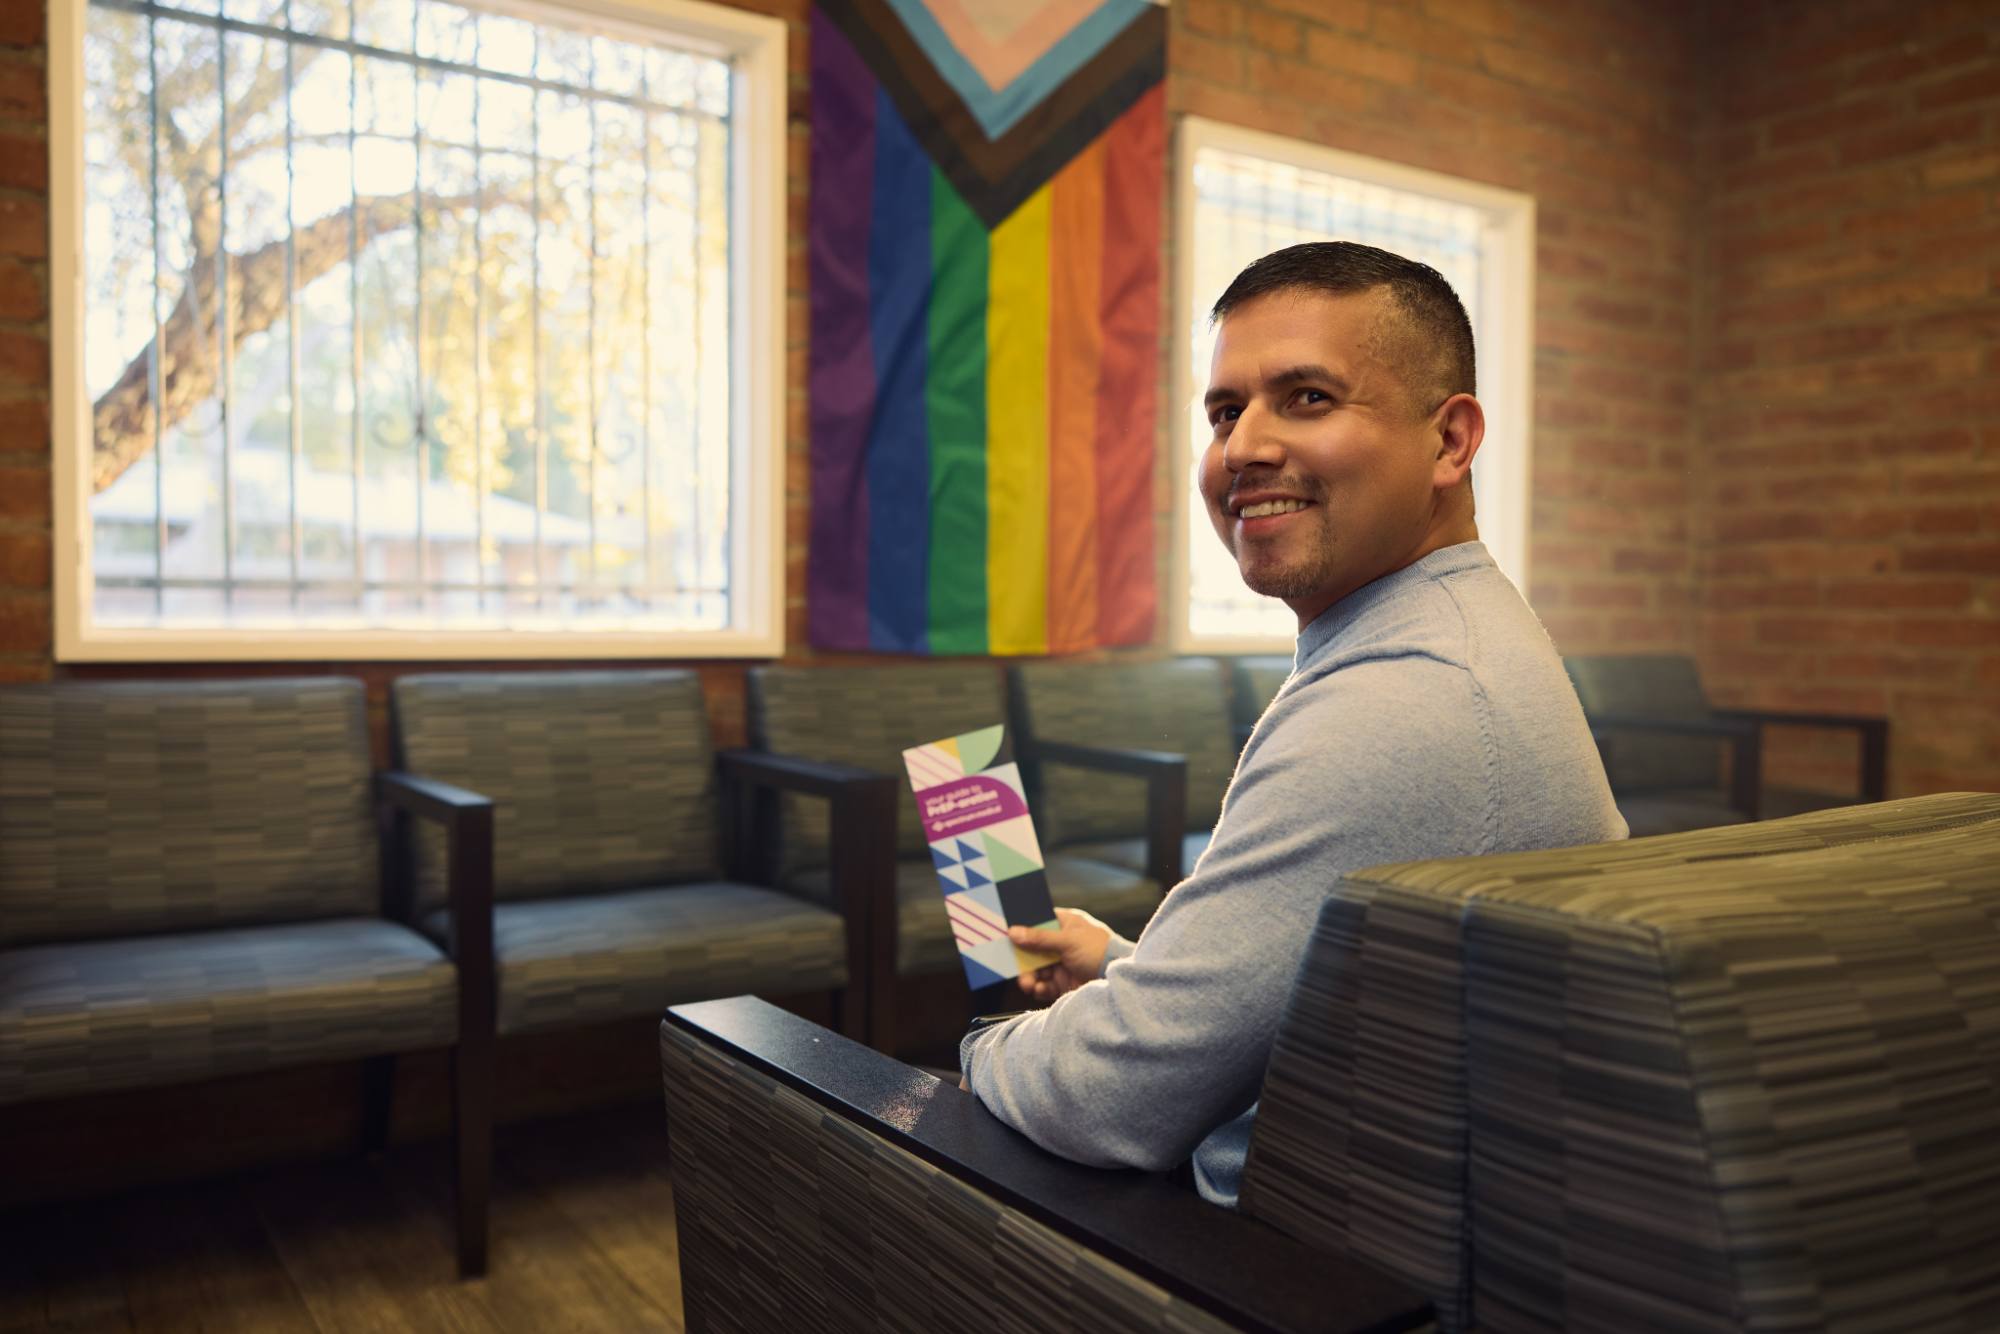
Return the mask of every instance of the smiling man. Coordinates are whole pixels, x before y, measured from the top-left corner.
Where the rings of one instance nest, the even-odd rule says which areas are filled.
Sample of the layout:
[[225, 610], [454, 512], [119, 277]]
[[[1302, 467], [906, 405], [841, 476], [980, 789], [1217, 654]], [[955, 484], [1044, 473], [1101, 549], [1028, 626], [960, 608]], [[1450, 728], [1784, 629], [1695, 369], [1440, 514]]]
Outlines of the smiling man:
[[1199, 482], [1212, 522], [1252, 590], [1283, 600], [1299, 618], [1294, 670], [1248, 740], [1208, 849], [1133, 943], [1085, 914], [1058, 908], [1060, 930], [1015, 932], [1016, 943], [1060, 956], [1022, 986], [1053, 1006], [970, 1034], [960, 1050], [967, 1086], [1001, 1118], [1053, 1152], [1090, 1164], [1165, 1169], [1189, 1161], [1204, 1197], [1234, 1205], [1268, 1052], [1319, 908], [1345, 872], [1391, 861], [1594, 843], [1626, 835], [1576, 698], [1542, 626], [1478, 541], [1470, 473], [1485, 427], [1475, 392], [1472, 330], [1458, 298], [1436, 270], [1378, 249], [1341, 242], [1294, 246], [1252, 263], [1214, 305], [1218, 336], [1205, 400], [1212, 431]]

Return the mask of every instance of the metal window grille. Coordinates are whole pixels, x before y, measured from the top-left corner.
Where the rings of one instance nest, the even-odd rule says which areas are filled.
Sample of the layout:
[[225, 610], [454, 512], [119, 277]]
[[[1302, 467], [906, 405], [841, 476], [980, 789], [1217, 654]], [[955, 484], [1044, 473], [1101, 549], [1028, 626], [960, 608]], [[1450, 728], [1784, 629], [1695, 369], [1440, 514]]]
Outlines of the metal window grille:
[[124, 626], [714, 629], [730, 619], [730, 65], [674, 45], [513, 6], [504, 13], [421, 0], [91, 0], [86, 31], [85, 378], [92, 403], [91, 548], [96, 622]]
[[[1191, 342], [1197, 392], [1188, 407], [1196, 459], [1212, 435], [1199, 401], [1216, 338], [1208, 323], [1208, 308], [1242, 269], [1261, 256], [1293, 244], [1329, 239], [1372, 244], [1438, 268], [1464, 302], [1475, 330], [1482, 326], [1478, 305], [1485, 222], [1476, 208], [1231, 150], [1203, 146], [1195, 155], [1193, 235], [1185, 239], [1193, 250], [1195, 276], [1183, 333]], [[1189, 487], [1189, 632], [1196, 637], [1292, 637], [1297, 627], [1285, 605], [1247, 590], [1231, 554], [1209, 536], [1209, 518], [1197, 487]]]

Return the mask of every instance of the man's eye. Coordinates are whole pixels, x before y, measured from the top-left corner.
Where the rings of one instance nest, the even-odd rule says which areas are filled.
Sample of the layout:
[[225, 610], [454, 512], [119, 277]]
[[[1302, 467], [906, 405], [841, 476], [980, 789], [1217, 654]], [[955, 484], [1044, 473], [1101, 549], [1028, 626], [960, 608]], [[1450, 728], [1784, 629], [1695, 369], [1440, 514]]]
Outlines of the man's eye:
[[1333, 403], [1333, 397], [1326, 392], [1314, 389], [1301, 389], [1296, 396], [1296, 400], [1301, 404], [1307, 406], [1315, 406]]
[[1219, 426], [1233, 421], [1240, 415], [1241, 409], [1233, 405], [1224, 405], [1216, 409], [1211, 418], [1211, 426]]

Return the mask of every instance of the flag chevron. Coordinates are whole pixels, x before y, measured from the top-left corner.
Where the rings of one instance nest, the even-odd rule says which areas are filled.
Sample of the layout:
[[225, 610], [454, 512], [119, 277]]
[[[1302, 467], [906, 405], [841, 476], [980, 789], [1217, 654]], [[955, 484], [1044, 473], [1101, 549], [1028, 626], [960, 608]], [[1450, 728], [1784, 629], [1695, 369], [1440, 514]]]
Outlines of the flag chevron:
[[990, 141], [902, 24], [889, 0], [823, 0], [813, 9], [810, 413], [812, 506], [808, 571], [809, 636], [817, 647], [940, 654], [1034, 654], [1149, 641], [1155, 612], [1150, 491], [1157, 398], [1160, 228], [1165, 171], [1164, 12], [1148, 3], [1068, 79]]

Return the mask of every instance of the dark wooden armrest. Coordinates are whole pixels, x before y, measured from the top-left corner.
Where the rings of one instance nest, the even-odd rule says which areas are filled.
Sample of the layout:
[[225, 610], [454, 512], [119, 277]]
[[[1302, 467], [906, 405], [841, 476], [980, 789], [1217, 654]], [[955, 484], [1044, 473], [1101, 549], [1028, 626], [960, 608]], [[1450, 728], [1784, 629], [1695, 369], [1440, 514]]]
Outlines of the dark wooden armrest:
[[1269, 1331], [1386, 1331], [1418, 1328], [1432, 1318], [1428, 1301], [1396, 1280], [1355, 1261], [1314, 1249], [1258, 1220], [1212, 1205], [1160, 1174], [1091, 1169], [1050, 1155], [999, 1122], [970, 1094], [752, 997], [674, 1006], [663, 1021], [1072, 1240], [1236, 1326]]
[[374, 786], [378, 798], [402, 819], [412, 815], [443, 824], [446, 842], [447, 914], [447, 952], [459, 969], [460, 1043], [490, 1043], [494, 1031], [495, 969], [493, 950], [494, 858], [494, 808], [490, 798], [453, 785], [400, 771], [377, 773]]
[[1031, 745], [1035, 756], [1044, 763], [1054, 763], [1150, 778], [1176, 769], [1185, 772], [1185, 757], [1177, 753], [1140, 749], [1113, 747], [1036, 739]]
[[1669, 719], [1636, 715], [1610, 714], [1588, 714], [1588, 721], [1602, 758], [1608, 760], [1614, 745], [1611, 734], [1622, 732], [1649, 732], [1724, 740], [1731, 744], [1730, 805], [1752, 821], [1761, 818], [1762, 785], [1761, 772], [1761, 729], [1752, 721], [1715, 715], [1705, 718]]
[[402, 771], [389, 771], [376, 774], [375, 787], [378, 798], [386, 803], [419, 816], [448, 824], [472, 812], [483, 810], [490, 816], [492, 801], [488, 797], [451, 784]]
[[857, 787], [887, 783], [892, 791], [899, 777], [863, 768], [787, 755], [742, 749], [730, 749], [717, 752], [717, 764], [723, 776], [730, 780], [825, 798], [834, 798]]
[[1887, 794], [1886, 774], [1889, 724], [1887, 718], [1880, 716], [1806, 712], [1760, 709], [1717, 709], [1716, 716], [1758, 724], [1853, 730], [1859, 734], [1861, 750], [1860, 796], [1869, 801], [1883, 801]]
[[852, 766], [766, 752], [734, 749], [719, 752], [716, 759], [728, 797], [725, 815], [732, 874], [748, 879], [749, 852], [755, 838], [755, 793], [758, 789], [790, 791], [830, 802], [830, 870], [832, 894], [846, 925], [848, 993], [842, 1008], [843, 1027], [854, 1037], [874, 1026], [876, 1007], [891, 1004], [895, 966], [897, 807], [904, 778]]
[[1176, 753], [1043, 740], [1035, 739], [1031, 744], [1033, 756], [1042, 764], [1061, 764], [1140, 777], [1147, 782], [1147, 843], [1146, 874], [1159, 884], [1162, 894], [1172, 889], [1184, 876], [1183, 856], [1187, 819], [1187, 781], [1185, 756]]

